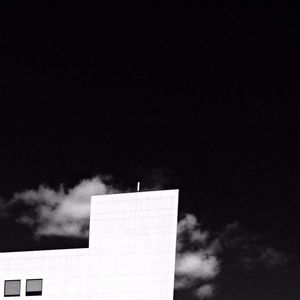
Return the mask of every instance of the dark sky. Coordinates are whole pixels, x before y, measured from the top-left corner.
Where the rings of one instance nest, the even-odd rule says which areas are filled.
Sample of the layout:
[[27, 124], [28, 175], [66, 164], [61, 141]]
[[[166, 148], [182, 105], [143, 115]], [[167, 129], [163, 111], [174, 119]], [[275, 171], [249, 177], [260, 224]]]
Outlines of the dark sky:
[[[227, 223], [238, 221], [250, 234], [260, 234], [269, 245], [292, 256], [292, 263], [277, 271], [247, 272], [229, 266], [219, 277], [220, 290], [215, 299], [245, 300], [252, 299], [293, 300], [299, 299], [299, 224], [300, 173], [299, 110], [299, 86], [297, 73], [299, 69], [299, 28], [297, 24], [298, 6], [277, 1], [231, 1], [224, 4], [208, 1], [119, 1], [115, 0], [79, 2], [57, 1], [4, 1], [0, 5], [0, 188], [0, 196], [8, 200], [14, 192], [35, 187], [42, 183], [56, 188], [61, 182], [71, 186], [83, 178], [88, 178], [98, 174], [111, 174], [119, 188], [134, 188], [139, 179], [144, 187], [153, 188], [161, 179], [164, 188], [180, 188], [180, 211], [193, 213], [212, 230], [218, 230]], [[5, 219], [1, 223], [0, 236], [3, 250], [29, 249], [31, 241], [27, 230]], [[59, 246], [78, 245], [77, 241], [62, 239]], [[7, 227], [20, 236], [18, 242], [8, 234]], [[192, 295], [177, 294], [177, 299], [192, 299]], [[45, 245], [51, 247], [51, 241], [44, 241]]]

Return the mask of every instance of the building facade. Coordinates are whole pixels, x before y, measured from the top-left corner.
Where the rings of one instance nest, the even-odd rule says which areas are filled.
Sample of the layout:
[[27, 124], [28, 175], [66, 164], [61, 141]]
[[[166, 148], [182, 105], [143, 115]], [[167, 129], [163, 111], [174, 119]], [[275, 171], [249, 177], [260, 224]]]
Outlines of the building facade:
[[104, 300], [173, 300], [178, 202], [178, 190], [165, 190], [161, 191], [154, 191], [91, 196], [89, 248], [58, 250], [52, 250], [17, 252], [0, 253], [0, 298], [10, 297], [14, 299], [77, 300], [95, 299]]

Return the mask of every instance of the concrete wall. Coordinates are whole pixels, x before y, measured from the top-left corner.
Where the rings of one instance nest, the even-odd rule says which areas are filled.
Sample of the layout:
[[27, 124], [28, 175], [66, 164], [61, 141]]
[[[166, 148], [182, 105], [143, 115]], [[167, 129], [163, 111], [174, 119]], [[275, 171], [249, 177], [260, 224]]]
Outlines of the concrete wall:
[[[40, 298], [57, 300], [61, 299], [68, 300], [86, 299], [117, 300], [173, 300], [176, 237], [178, 202], [178, 190], [159, 191], [143, 192], [93, 196], [91, 202], [90, 231], [89, 248], [81, 249], [34, 251], [22, 252], [0, 253], [0, 298], [4, 298], [4, 280], [21, 279], [21, 296], [9, 298], [24, 299], [36, 299]], [[26, 279], [34, 279], [43, 278], [43, 296], [25, 296]]]

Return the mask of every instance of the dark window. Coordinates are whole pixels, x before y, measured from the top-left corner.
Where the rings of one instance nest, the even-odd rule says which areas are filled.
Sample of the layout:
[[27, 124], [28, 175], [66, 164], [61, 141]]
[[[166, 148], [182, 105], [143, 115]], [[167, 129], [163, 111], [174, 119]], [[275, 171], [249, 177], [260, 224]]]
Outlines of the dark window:
[[20, 294], [21, 280], [5, 280], [4, 287], [4, 297], [19, 296], [20, 296]]
[[26, 296], [37, 296], [42, 295], [42, 279], [27, 279], [26, 282]]

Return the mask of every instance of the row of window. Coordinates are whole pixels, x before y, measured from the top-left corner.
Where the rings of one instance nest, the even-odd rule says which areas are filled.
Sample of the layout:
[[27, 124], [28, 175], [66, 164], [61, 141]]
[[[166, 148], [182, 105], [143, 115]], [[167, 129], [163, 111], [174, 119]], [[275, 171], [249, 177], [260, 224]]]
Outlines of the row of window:
[[[21, 288], [21, 280], [5, 280], [4, 287], [4, 297], [20, 296]], [[38, 296], [42, 295], [42, 286], [43, 280], [41, 279], [27, 279], [26, 282], [26, 296]]]

